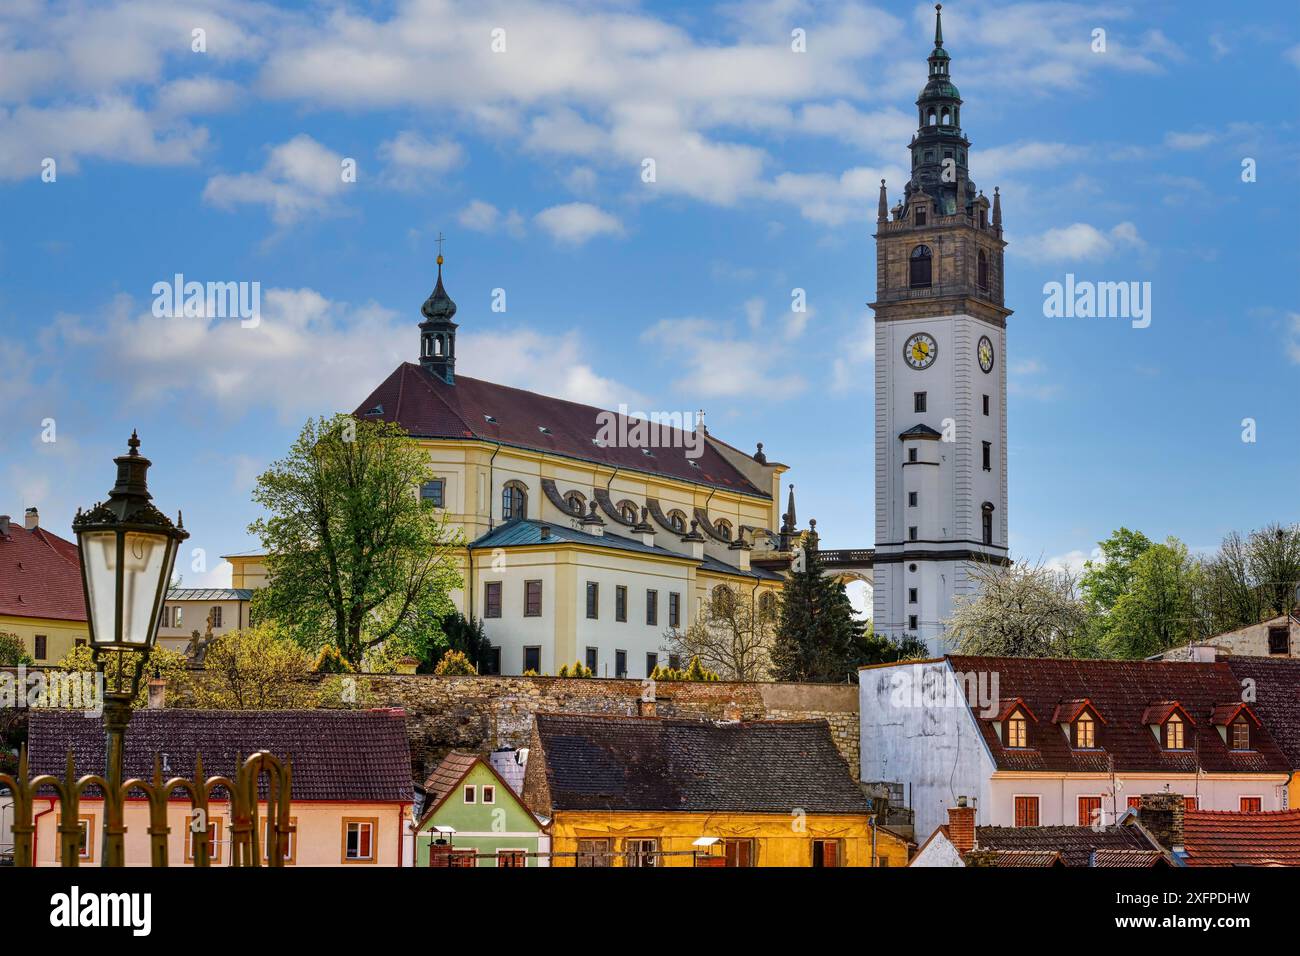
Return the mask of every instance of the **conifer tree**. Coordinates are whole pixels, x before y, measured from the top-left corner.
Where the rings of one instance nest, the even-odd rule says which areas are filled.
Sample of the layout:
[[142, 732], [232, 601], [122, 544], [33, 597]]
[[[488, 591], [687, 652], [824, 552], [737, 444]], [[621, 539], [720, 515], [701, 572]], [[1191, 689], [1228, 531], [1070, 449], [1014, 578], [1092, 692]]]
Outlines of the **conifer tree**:
[[857, 667], [856, 639], [862, 626], [856, 621], [843, 583], [826, 577], [823, 573], [816, 546], [805, 548], [803, 569], [794, 571], [784, 588], [776, 637], [772, 649], [773, 679], [783, 681], [842, 681]]

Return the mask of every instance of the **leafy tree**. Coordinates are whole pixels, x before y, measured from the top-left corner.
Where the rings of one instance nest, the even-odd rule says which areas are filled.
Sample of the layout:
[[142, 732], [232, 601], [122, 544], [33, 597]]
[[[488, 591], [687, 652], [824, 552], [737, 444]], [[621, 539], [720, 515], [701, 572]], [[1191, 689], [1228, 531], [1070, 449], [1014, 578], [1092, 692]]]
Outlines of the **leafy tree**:
[[1204, 573], [1200, 564], [1191, 557], [1186, 546], [1176, 538], [1171, 537], [1162, 544], [1152, 544], [1133, 562], [1132, 577], [1127, 593], [1121, 594], [1110, 612], [1107, 630], [1107, 649], [1114, 657], [1140, 658], [1156, 654], [1202, 635], [1197, 597], [1203, 591]]
[[990, 563], [975, 566], [976, 587], [972, 596], [958, 595], [955, 599], [955, 609], [948, 623], [948, 637], [955, 642], [961, 653], [1019, 657], [1075, 657], [1086, 643], [1087, 608], [1077, 594], [1073, 577], [1067, 573], [1042, 566], [1019, 563], [1003, 566]]
[[[147, 683], [156, 674], [167, 682], [167, 706], [178, 706], [192, 693], [193, 687], [188, 662], [183, 654], [157, 645], [150, 650], [142, 672], [141, 686], [132, 704], [133, 710], [146, 708], [148, 698]], [[75, 646], [56, 666], [68, 671], [92, 673], [96, 671], [92, 650], [88, 645]]]
[[195, 681], [194, 698], [197, 706], [205, 709], [266, 710], [309, 708], [317, 703], [317, 692], [310, 679], [313, 671], [313, 659], [302, 646], [264, 621], [255, 627], [223, 633], [208, 648], [202, 680]]
[[458, 650], [449, 650], [440, 659], [434, 671], [435, 674], [443, 676], [471, 676], [479, 674], [477, 670], [464, 653]]
[[1079, 588], [1085, 601], [1096, 611], [1109, 612], [1120, 597], [1131, 589], [1134, 562], [1154, 543], [1142, 533], [1122, 527], [1115, 531], [1104, 541], [1097, 543], [1102, 555], [1099, 561], [1090, 560], [1085, 563], [1083, 572], [1079, 580]]
[[461, 585], [452, 552], [460, 536], [449, 529], [443, 516], [418, 494], [418, 486], [431, 475], [428, 454], [396, 424], [339, 416], [309, 420], [287, 455], [260, 476], [252, 498], [269, 513], [249, 526], [266, 551], [270, 585], [256, 593], [253, 610], [257, 620], [275, 622], [309, 649], [331, 642], [354, 668], [360, 666], [367, 650], [394, 638], [417, 646], [432, 639], [438, 615], [450, 609], [449, 592]]
[[805, 548], [803, 568], [793, 572], [783, 591], [778, 623], [771, 653], [773, 679], [785, 681], [842, 681], [857, 670], [859, 646], [858, 639], [863, 627], [856, 621], [844, 584], [825, 575], [815, 547]]
[[18, 635], [8, 632], [0, 632], [0, 666], [9, 666], [30, 665], [34, 663], [33, 658], [27, 653], [24, 643]]
[[855, 637], [853, 655], [857, 666], [910, 660], [925, 659], [931, 656], [928, 647], [924, 641], [912, 635], [904, 635], [900, 640], [896, 641], [884, 635], [875, 635], [872, 622], [868, 621]]

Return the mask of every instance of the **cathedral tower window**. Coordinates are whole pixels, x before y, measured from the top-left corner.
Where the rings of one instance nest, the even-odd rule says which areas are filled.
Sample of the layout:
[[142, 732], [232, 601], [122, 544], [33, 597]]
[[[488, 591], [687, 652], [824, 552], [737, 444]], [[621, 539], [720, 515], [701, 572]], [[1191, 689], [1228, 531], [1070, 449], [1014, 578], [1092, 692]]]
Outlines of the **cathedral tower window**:
[[919, 245], [912, 250], [910, 257], [909, 284], [911, 288], [929, 288], [932, 283], [932, 254], [930, 248], [925, 245]]
[[[978, 286], [981, 291], [986, 292], [989, 290], [988, 270], [988, 262], [986, 254], [982, 249], [978, 252], [977, 265]], [[981, 218], [981, 227], [984, 221]]]
[[994, 506], [989, 502], [984, 502], [981, 509], [982, 525], [982, 540], [985, 545], [993, 545], [993, 516]]

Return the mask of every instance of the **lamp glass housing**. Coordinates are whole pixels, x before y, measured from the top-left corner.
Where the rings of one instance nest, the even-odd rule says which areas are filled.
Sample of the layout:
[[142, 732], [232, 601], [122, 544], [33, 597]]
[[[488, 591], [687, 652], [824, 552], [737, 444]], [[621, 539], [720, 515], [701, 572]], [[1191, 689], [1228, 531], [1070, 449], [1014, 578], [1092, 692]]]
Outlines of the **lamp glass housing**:
[[100, 648], [139, 649], [151, 647], [155, 641], [163, 598], [170, 579], [179, 542], [174, 536], [162, 531], [156, 532], [123, 528], [108, 530], [88, 528], [78, 534], [88, 605], [91, 645]]

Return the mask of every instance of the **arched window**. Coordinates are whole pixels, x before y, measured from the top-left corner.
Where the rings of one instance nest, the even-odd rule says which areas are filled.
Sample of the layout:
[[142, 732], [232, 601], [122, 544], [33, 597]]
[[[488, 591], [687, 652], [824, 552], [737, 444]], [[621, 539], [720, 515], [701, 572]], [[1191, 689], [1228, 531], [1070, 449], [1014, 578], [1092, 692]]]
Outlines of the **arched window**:
[[775, 620], [777, 613], [777, 599], [775, 594], [770, 591], [766, 591], [761, 596], [759, 600], [759, 610], [760, 616], [763, 620], [770, 621]]
[[520, 520], [527, 517], [527, 488], [520, 482], [512, 480], [506, 483], [502, 491], [502, 517], [504, 521]]
[[946, 107], [942, 110], [941, 119], [941, 125], [951, 125], [951, 111]]
[[909, 284], [911, 288], [929, 288], [932, 283], [932, 254], [930, 248], [925, 245], [919, 245], [913, 249], [910, 258], [910, 265]]
[[439, 357], [443, 355], [443, 340], [441, 336], [436, 336], [433, 341], [433, 353], [435, 357]]
[[580, 516], [585, 513], [586, 504], [584, 496], [579, 492], [575, 491], [571, 491], [566, 494], [564, 499], [571, 513]]
[[1184, 749], [1185, 740], [1183, 719], [1175, 712], [1170, 717], [1165, 725], [1165, 749], [1176, 750]]
[[988, 262], [986, 254], [983, 250], [980, 250], [977, 258], [977, 273], [978, 285], [981, 291], [987, 292], [989, 288], [988, 277]]
[[726, 613], [730, 611], [734, 604], [734, 595], [731, 589], [725, 585], [718, 585], [713, 588], [712, 595], [712, 601], [715, 611], [721, 613]]
[[1083, 749], [1090, 749], [1095, 747], [1095, 723], [1090, 714], [1086, 713], [1081, 714], [1075, 724], [1075, 747]]
[[985, 545], [993, 545], [993, 515], [994, 507], [990, 502], [985, 502], [982, 506], [981, 510], [982, 522], [982, 540]]
[[685, 533], [687, 525], [686, 515], [680, 510], [669, 511], [668, 518], [673, 529], [681, 533]]
[[629, 500], [624, 500], [618, 504], [619, 511], [624, 520], [634, 524], [638, 521], [638, 510], [636, 505]]
[[1007, 746], [1013, 748], [1022, 748], [1027, 747], [1027, 721], [1022, 711], [1016, 711], [1009, 718], [1007, 722]]
[[715, 529], [719, 537], [729, 542], [732, 538], [732, 527], [726, 519], [718, 519], [715, 523]]
[[932, 107], [928, 110], [927, 117], [927, 124], [932, 126], [937, 124], [937, 117], [935, 109]]

